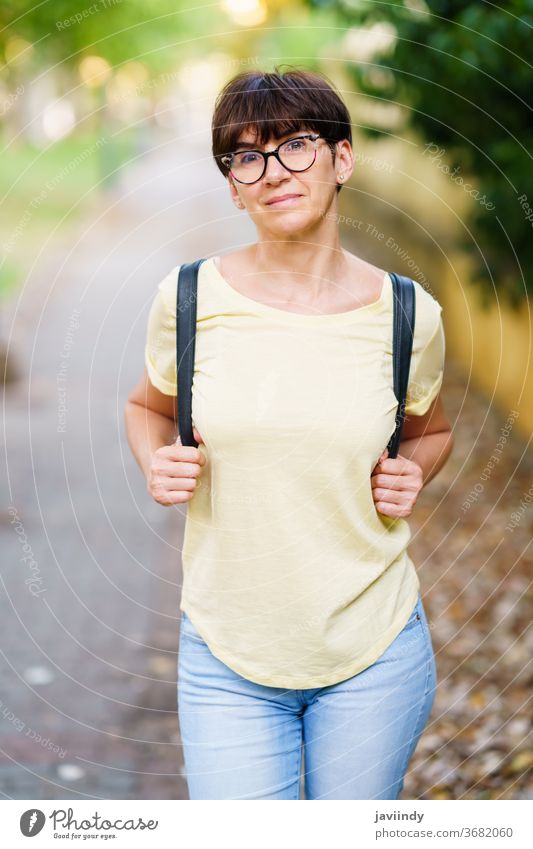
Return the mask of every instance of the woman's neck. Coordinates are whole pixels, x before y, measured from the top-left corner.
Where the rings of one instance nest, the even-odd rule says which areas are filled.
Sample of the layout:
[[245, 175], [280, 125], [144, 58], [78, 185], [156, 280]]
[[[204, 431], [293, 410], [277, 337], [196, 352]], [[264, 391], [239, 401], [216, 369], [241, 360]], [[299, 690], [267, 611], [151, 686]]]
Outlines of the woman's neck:
[[349, 265], [347, 256], [340, 244], [323, 246], [310, 243], [300, 243], [292, 242], [285, 244], [278, 242], [260, 242], [250, 247], [250, 264], [260, 279], [264, 277], [283, 279], [284, 290], [290, 296], [292, 292], [296, 298], [304, 290], [311, 298], [317, 296], [330, 286], [345, 279], [348, 272]]

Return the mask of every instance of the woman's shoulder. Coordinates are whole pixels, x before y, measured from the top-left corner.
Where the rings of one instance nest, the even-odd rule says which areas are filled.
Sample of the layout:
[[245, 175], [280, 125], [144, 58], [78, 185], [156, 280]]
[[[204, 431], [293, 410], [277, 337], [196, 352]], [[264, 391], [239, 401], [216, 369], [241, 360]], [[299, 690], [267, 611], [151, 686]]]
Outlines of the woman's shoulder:
[[171, 268], [164, 277], [159, 280], [156, 287], [156, 293], [163, 302], [166, 308], [170, 312], [174, 312], [176, 308], [177, 287], [179, 271], [181, 266], [181, 264]]
[[[157, 283], [155, 295], [161, 306], [166, 312], [169, 320], [175, 321], [177, 308], [177, 296], [179, 276], [183, 262], [172, 267], [162, 279]], [[205, 264], [205, 270], [203, 270], [205, 259], [200, 266], [197, 282], [197, 300], [196, 309], [198, 318], [213, 310], [213, 296], [211, 291], [213, 287], [207, 285], [212, 277], [213, 266], [211, 262]]]
[[413, 280], [415, 291], [415, 311], [414, 350], [424, 349], [439, 333], [443, 336], [442, 307], [431, 290], [423, 285], [417, 280]]
[[416, 310], [415, 321], [426, 322], [434, 328], [441, 318], [442, 307], [431, 288], [425, 286], [417, 280], [413, 280], [415, 291], [415, 300]]
[[[442, 307], [430, 288], [425, 286], [417, 280], [410, 278], [413, 282], [415, 293], [415, 316], [413, 346], [413, 350], [421, 350], [425, 348], [432, 338], [436, 336], [439, 332], [443, 333], [442, 316]], [[388, 271], [390, 284], [384, 299], [386, 307], [386, 315], [391, 325], [394, 307], [392, 280]]]

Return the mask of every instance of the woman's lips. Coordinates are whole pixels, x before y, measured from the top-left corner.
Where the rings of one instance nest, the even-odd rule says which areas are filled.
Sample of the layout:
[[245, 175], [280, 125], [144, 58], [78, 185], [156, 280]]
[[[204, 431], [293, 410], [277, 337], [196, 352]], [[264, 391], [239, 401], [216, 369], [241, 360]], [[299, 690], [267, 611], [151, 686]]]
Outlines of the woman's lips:
[[290, 195], [282, 197], [278, 200], [274, 200], [266, 204], [274, 207], [285, 205], [289, 205], [298, 200], [302, 195]]

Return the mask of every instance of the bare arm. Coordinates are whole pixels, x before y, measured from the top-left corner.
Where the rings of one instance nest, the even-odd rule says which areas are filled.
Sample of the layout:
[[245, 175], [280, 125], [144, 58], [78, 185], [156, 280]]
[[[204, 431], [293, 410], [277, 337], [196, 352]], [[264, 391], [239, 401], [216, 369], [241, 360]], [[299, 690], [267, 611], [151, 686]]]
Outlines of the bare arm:
[[177, 425], [176, 398], [162, 393], [150, 382], [146, 368], [145, 368], [140, 380], [128, 397], [125, 408], [125, 422], [128, 441], [133, 454], [144, 475], [148, 479], [153, 455], [156, 450], [162, 447], [176, 442], [178, 430]]
[[423, 486], [427, 484], [440, 470], [445, 464], [453, 448], [454, 443], [451, 425], [445, 412], [440, 393], [430, 406], [426, 414], [422, 416], [414, 416], [406, 417], [403, 428], [399, 452], [402, 456], [418, 464], [422, 468]]
[[[188, 501], [193, 497], [202, 468], [206, 462], [206, 458], [198, 448], [182, 445], [178, 435], [176, 398], [162, 393], [152, 385], [145, 367], [141, 379], [128, 398], [125, 409], [125, 422], [129, 445], [146, 479], [148, 492], [160, 505], [169, 506]], [[194, 427], [193, 433], [198, 443], [203, 441]]]
[[371, 476], [372, 495], [378, 511], [391, 517], [406, 517], [410, 515], [420, 491], [438, 472], [445, 463], [453, 448], [453, 435], [439, 395], [434, 401], [425, 415], [406, 417], [404, 424], [397, 458], [386, 458], [387, 448], [383, 453]]

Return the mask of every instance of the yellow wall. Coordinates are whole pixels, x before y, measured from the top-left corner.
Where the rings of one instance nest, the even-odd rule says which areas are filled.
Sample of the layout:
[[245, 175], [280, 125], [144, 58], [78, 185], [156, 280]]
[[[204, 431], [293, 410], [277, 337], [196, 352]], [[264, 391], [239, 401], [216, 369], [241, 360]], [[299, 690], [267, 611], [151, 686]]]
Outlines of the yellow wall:
[[480, 305], [478, 294], [469, 283], [469, 264], [467, 259], [460, 255], [449, 255], [436, 286], [439, 301], [442, 305], [446, 336], [447, 356], [454, 359], [463, 369], [466, 383], [469, 379], [492, 400], [505, 417], [513, 410], [518, 412], [515, 426], [528, 440], [533, 432], [533, 411], [532, 334], [533, 324], [530, 301], [525, 301], [517, 313], [496, 298], [487, 310]]

